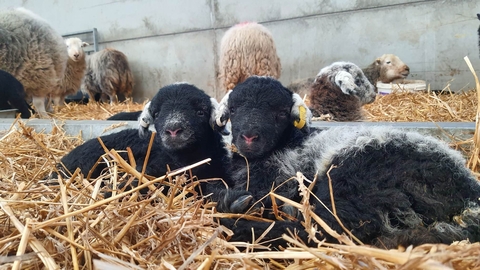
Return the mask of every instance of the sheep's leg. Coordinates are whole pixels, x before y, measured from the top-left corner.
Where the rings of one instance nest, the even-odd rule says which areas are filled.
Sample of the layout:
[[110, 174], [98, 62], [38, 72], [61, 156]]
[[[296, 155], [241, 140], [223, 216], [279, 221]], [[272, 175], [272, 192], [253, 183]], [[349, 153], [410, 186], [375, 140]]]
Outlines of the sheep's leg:
[[57, 96], [53, 96], [52, 101], [53, 99], [53, 104], [60, 107], [64, 106], [64, 97], [63, 95], [59, 95]]
[[88, 91], [89, 98], [88, 103], [94, 103], [96, 102], [95, 97], [95, 92], [88, 90], [87, 93]]
[[38, 113], [40, 118], [50, 118], [46, 111], [45, 106], [45, 97], [34, 96], [33, 95], [32, 100], [33, 105]]
[[106, 103], [107, 103], [107, 102], [109, 98], [109, 96], [107, 94], [103, 93], [102, 93], [100, 98], [101, 102]]
[[110, 104], [113, 105], [118, 103], [118, 96], [116, 94], [112, 94], [111, 96], [110, 94]]

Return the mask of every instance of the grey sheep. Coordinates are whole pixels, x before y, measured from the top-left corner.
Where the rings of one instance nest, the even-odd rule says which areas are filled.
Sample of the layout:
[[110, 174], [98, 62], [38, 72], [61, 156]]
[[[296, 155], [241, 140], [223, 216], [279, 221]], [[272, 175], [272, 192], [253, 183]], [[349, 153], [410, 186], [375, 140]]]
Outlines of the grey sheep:
[[349, 62], [335, 62], [320, 71], [311, 87], [310, 98], [310, 108], [314, 116], [318, 117], [324, 115], [329, 115], [333, 121], [357, 121], [363, 119], [362, 105], [372, 103], [376, 97], [375, 87], [371, 84], [360, 68], [354, 64]]
[[53, 91], [59, 89], [65, 71], [67, 60], [66, 46], [63, 39], [46, 21], [30, 11], [23, 8], [0, 10], [0, 69], [7, 71], [22, 83], [28, 96], [32, 98], [34, 106], [41, 117], [48, 117], [45, 108], [45, 98]]
[[94, 97], [96, 93], [101, 94], [101, 101], [106, 102], [109, 97], [111, 104], [118, 102], [118, 94], [122, 94], [126, 97], [131, 97], [134, 83], [133, 76], [126, 55], [119, 51], [111, 48], [107, 48], [93, 54], [87, 58], [87, 68], [82, 88], [82, 92], [90, 96], [90, 101], [95, 101]]

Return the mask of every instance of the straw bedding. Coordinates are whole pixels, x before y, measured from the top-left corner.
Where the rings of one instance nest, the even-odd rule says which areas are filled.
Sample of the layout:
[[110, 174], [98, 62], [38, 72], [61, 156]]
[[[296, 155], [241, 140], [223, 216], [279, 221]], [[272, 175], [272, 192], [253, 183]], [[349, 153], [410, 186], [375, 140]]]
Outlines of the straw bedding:
[[[56, 162], [69, 151], [82, 142], [80, 134], [73, 136], [65, 134], [61, 126], [54, 127], [50, 133], [36, 132], [18, 120], [9, 130], [0, 132], [0, 269], [303, 269], [314, 268], [331, 269], [480, 269], [480, 243], [457, 242], [450, 245], [428, 244], [413, 248], [409, 247], [395, 250], [384, 250], [356, 244], [346, 237], [346, 232], [332, 232], [342, 244], [318, 243], [319, 248], [308, 248], [293, 237], [285, 236], [293, 246], [285, 251], [272, 251], [265, 248], [260, 235], [253, 251], [251, 244], [227, 242], [230, 231], [217, 223], [215, 218], [222, 215], [215, 212], [214, 204], [208, 204], [187, 194], [198, 196], [195, 192], [196, 179], [188, 173], [190, 168], [199, 164], [169, 173], [169, 177], [147, 178], [135, 169], [134, 161], [124, 160], [113, 150], [104, 155], [104, 162], [110, 163], [110, 169], [97, 179], [87, 179], [75, 172], [69, 177], [52, 182], [41, 180], [53, 169]], [[475, 90], [463, 94], [397, 93], [381, 97], [373, 104], [366, 106], [369, 121], [474, 121], [477, 111], [477, 99]], [[107, 104], [70, 105], [55, 112], [55, 117], [61, 119], [104, 119], [117, 112], [141, 110], [143, 104], [128, 102], [114, 106]], [[120, 181], [127, 181], [135, 177], [142, 180], [144, 188], [158, 181], [171, 187], [165, 195], [161, 189], [154, 191], [145, 199], [139, 199], [135, 189], [104, 200], [100, 187], [103, 180], [113, 184]], [[470, 141], [458, 142], [460, 149], [470, 149], [465, 154], [470, 158], [468, 166], [478, 173], [478, 130]], [[322, 218], [309, 211], [307, 203], [297, 204], [297, 208], [303, 208], [307, 227], [312, 219], [318, 222]], [[296, 177], [302, 190], [308, 189], [303, 185], [303, 177], [299, 173]], [[309, 196], [305, 190], [305, 200]]]

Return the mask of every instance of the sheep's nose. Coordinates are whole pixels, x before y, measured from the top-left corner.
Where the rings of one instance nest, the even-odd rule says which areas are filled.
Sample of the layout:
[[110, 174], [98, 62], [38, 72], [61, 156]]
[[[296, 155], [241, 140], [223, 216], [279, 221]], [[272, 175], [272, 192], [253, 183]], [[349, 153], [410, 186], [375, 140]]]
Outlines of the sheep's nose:
[[179, 128], [175, 130], [171, 130], [167, 129], [166, 132], [166, 134], [172, 136], [170, 137], [174, 137], [176, 136], [183, 131], [181, 130], [183, 129]]
[[79, 57], [79, 54], [74, 54], [74, 57], [77, 58]]
[[409, 66], [405, 65], [404, 69], [406, 70], [404, 71], [409, 71], [410, 70]]
[[257, 138], [259, 137], [257, 135], [251, 136], [250, 137], [245, 135], [242, 135], [242, 136], [245, 140], [247, 144], [250, 144]]

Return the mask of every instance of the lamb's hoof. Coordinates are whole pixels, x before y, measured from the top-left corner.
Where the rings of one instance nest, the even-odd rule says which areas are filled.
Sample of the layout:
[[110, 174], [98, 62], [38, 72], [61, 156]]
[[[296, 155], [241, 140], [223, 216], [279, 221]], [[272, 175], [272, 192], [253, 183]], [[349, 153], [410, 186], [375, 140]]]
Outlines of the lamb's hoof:
[[297, 208], [291, 205], [286, 205], [282, 206], [282, 211], [286, 214], [296, 219], [298, 219], [300, 216], [300, 214]]
[[252, 205], [254, 201], [253, 196], [250, 192], [243, 190], [227, 189], [219, 198], [217, 206], [218, 211], [224, 213], [246, 213]]
[[230, 207], [230, 211], [233, 213], [245, 213], [249, 206], [250, 206], [253, 199], [253, 196], [251, 195], [244, 195], [240, 197], [233, 202]]

